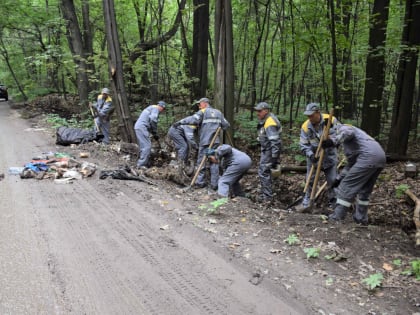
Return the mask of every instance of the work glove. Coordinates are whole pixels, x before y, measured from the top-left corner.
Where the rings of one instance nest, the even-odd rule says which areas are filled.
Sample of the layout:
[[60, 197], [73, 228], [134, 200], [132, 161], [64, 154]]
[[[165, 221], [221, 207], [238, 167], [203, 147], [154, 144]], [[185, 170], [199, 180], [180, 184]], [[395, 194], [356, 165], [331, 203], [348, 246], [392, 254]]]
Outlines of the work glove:
[[181, 123], [182, 122], [179, 121], [175, 122], [172, 126], [175, 128], [179, 127], [181, 124]]
[[205, 150], [205, 154], [207, 157], [211, 156], [215, 156], [215, 152], [216, 153], [214, 149], [210, 148], [208, 148]]
[[319, 159], [319, 158], [314, 155], [316, 154], [311, 154], [309, 157], [310, 161], [314, 164], [318, 164], [317, 163]]
[[325, 139], [322, 143], [322, 145], [321, 145], [323, 149], [330, 148], [330, 147], [334, 147], [335, 145], [332, 139], [329, 138]]
[[278, 158], [276, 157], [272, 157], [271, 162], [271, 169], [276, 169], [279, 163], [278, 162]]

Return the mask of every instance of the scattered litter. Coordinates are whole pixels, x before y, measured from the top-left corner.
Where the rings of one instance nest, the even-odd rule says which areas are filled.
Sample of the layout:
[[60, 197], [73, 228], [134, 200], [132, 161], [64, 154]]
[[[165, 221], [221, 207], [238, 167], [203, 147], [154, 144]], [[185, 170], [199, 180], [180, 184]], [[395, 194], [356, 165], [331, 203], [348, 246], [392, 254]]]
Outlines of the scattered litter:
[[8, 170], [8, 174], [13, 175], [17, 175], [21, 174], [24, 169], [24, 167], [10, 167]]
[[165, 230], [169, 229], [169, 225], [164, 225], [160, 227], [161, 230]]
[[274, 253], [277, 254], [282, 252], [282, 250], [280, 249], [270, 249], [270, 253]]
[[81, 174], [76, 170], [67, 170], [67, 171], [63, 173], [62, 177], [65, 178], [71, 178], [79, 180], [82, 179], [82, 174]]
[[80, 158], [88, 158], [89, 157], [89, 153], [87, 152], [80, 152], [79, 155]]
[[72, 184], [73, 182], [73, 178], [59, 178], [61, 179], [56, 179], [55, 178], [54, 183], [61, 184]]

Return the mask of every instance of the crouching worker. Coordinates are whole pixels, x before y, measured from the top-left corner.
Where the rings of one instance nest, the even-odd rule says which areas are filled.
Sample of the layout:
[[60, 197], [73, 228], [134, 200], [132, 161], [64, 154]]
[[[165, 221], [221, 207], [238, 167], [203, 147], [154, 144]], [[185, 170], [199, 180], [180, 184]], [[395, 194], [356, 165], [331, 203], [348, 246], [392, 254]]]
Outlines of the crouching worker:
[[226, 144], [223, 144], [215, 150], [209, 149], [206, 153], [212, 163], [219, 163], [223, 171], [222, 175], [218, 181], [218, 190], [217, 192], [220, 197], [228, 197], [231, 190], [231, 196], [245, 197], [245, 195], [240, 185], [239, 181], [250, 168], [252, 164], [250, 157], [245, 153]]
[[362, 130], [353, 126], [345, 125], [339, 125], [337, 128], [337, 136], [334, 142], [330, 137], [322, 143], [322, 148], [327, 148], [342, 144], [345, 155], [347, 159], [347, 164], [334, 186], [337, 186], [337, 202], [333, 213], [329, 217], [329, 221], [339, 221], [344, 219], [348, 210], [357, 196], [356, 207], [353, 218], [356, 223], [368, 224], [368, 212], [369, 198], [373, 190], [376, 181], [379, 175], [386, 163], [386, 158], [385, 153], [380, 144]]
[[198, 146], [195, 140], [195, 131], [197, 130], [197, 126], [193, 125], [180, 125], [178, 126], [172, 126], [169, 128], [168, 135], [169, 139], [172, 140], [174, 146], [177, 153], [177, 158], [179, 163], [182, 165], [187, 164], [190, 151], [196, 152], [198, 150]]

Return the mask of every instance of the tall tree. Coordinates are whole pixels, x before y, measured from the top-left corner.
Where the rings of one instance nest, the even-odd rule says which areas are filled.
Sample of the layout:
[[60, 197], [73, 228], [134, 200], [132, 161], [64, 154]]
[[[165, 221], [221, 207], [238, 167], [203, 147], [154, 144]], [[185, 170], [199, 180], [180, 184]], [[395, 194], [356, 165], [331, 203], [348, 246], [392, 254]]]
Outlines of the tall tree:
[[[224, 109], [224, 114], [227, 120], [231, 123], [233, 123], [234, 115], [234, 73], [233, 40], [232, 17], [232, 9], [230, 0], [216, 0], [215, 21], [215, 59], [216, 63], [215, 80], [215, 105]], [[233, 139], [233, 127], [226, 132], [230, 135], [230, 139]]]
[[111, 85], [114, 92], [113, 99], [114, 105], [117, 111], [117, 115], [119, 122], [120, 130], [122, 137], [125, 142], [135, 142], [136, 138], [133, 127], [133, 122], [132, 122], [125, 89], [123, 73], [123, 68], [117, 24], [115, 16], [114, 1], [112, 0], [103, 0], [103, 6], [105, 25], [109, 56], [109, 71], [111, 79]]
[[89, 4], [88, 0], [83, 0], [82, 5], [82, 29], [80, 26], [78, 18], [73, 0], [60, 0], [60, 7], [63, 17], [66, 22], [66, 34], [70, 50], [72, 54], [74, 62], [76, 66], [76, 75], [77, 79], [76, 81], [80, 102], [87, 104], [88, 100], [88, 95], [91, 90], [90, 86], [89, 75], [88, 77], [89, 72], [94, 72], [93, 64], [89, 63], [88, 59], [93, 56], [93, 36], [91, 32], [89, 20]]
[[206, 95], [208, 80], [208, 53], [209, 31], [209, 0], [193, 0], [194, 7], [193, 22], [193, 38], [192, 57], [191, 76], [193, 80], [192, 83], [192, 93], [194, 98], [199, 98]]
[[406, 0], [406, 8], [404, 20], [404, 26], [401, 44], [403, 50], [400, 56], [397, 78], [397, 83], [393, 109], [393, 113], [388, 145], [387, 152], [391, 154], [404, 155], [407, 153], [409, 134], [413, 109], [413, 105], [416, 71], [418, 70], [417, 65], [419, 52], [420, 36], [420, 0]]
[[389, 8], [389, 0], [375, 0], [372, 12], [370, 16], [369, 49], [366, 65], [366, 74], [363, 103], [361, 128], [373, 137], [378, 137], [380, 132], [382, 102], [385, 80], [385, 54], [386, 32]]

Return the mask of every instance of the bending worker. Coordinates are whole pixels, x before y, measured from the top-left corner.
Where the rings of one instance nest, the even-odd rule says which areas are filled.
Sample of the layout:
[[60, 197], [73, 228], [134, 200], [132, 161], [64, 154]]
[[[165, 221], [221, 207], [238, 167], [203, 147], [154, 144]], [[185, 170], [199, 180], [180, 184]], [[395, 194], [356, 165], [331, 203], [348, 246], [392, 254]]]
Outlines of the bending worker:
[[261, 153], [258, 171], [261, 187], [260, 193], [257, 199], [258, 202], [267, 203], [271, 203], [273, 198], [271, 169], [276, 169], [279, 162], [282, 144], [281, 141], [281, 136], [282, 128], [279, 120], [274, 114], [270, 112], [270, 105], [265, 102], [260, 102], [253, 108], [257, 111], [258, 123], [257, 127], [258, 133], [258, 140], [261, 146]]
[[250, 168], [252, 164], [251, 158], [245, 153], [226, 144], [222, 144], [215, 150], [211, 149], [206, 153], [213, 162], [214, 163], [219, 163], [223, 171], [222, 175], [218, 181], [218, 195], [222, 197], [228, 197], [230, 191], [232, 192], [231, 196], [245, 197], [245, 195], [239, 182], [243, 176]]
[[112, 105], [111, 91], [107, 88], [103, 88], [100, 95], [99, 94], [97, 98], [97, 102], [91, 105], [94, 110], [95, 114], [95, 129], [96, 133], [102, 132], [103, 138], [102, 143], [106, 144], [110, 144], [110, 117], [114, 110], [114, 108]]
[[[327, 125], [330, 118], [330, 114], [321, 114], [319, 104], [315, 103], [309, 103], [304, 113], [309, 118], [301, 125], [300, 138], [299, 144], [302, 154], [306, 156], [306, 162], [307, 168], [306, 177], [306, 181], [310, 180], [309, 185], [302, 202], [302, 208], [305, 209], [309, 206], [313, 180], [315, 176], [315, 171], [312, 172], [312, 177], [308, 179], [312, 165], [316, 169], [318, 161], [318, 157], [315, 156], [320, 140], [323, 135], [323, 130]], [[336, 196], [332, 186], [337, 176], [337, 164], [338, 160], [336, 147], [330, 147], [325, 149], [324, 158], [322, 162], [321, 169], [325, 175], [328, 187], [328, 194], [329, 204], [333, 207], [335, 206]], [[336, 136], [336, 127], [339, 121], [333, 116], [328, 134], [330, 138], [334, 140]]]
[[[208, 98], [202, 98], [195, 103], [199, 103], [199, 110], [193, 115], [184, 118], [173, 125], [175, 127], [182, 125], [195, 125], [199, 127], [199, 134], [200, 138], [199, 143], [199, 149], [197, 161], [197, 165], [199, 165], [203, 158], [206, 158], [205, 153], [209, 146], [218, 128], [221, 127], [224, 131], [231, 126], [220, 111], [210, 106], [210, 102]], [[219, 175], [219, 169], [218, 165], [210, 161], [210, 181], [211, 189], [217, 190]], [[203, 188], [207, 186], [205, 179], [205, 168], [202, 168], [200, 171], [196, 181], [195, 186], [199, 188]], [[217, 147], [220, 143], [220, 135], [218, 135], [214, 143], [213, 148]]]
[[334, 221], [339, 221], [344, 219], [348, 210], [356, 197], [356, 207], [353, 218], [356, 223], [368, 224], [368, 211], [369, 199], [374, 187], [376, 181], [380, 173], [385, 166], [386, 162], [386, 157], [384, 151], [379, 143], [361, 129], [347, 125], [339, 125], [337, 129], [337, 136], [335, 140], [328, 139], [323, 142], [323, 147], [328, 148], [342, 144], [345, 155], [347, 159], [347, 164], [343, 170], [344, 177], [338, 178], [336, 184], [338, 185], [337, 192], [337, 203], [333, 213], [329, 216], [329, 220]]
[[183, 167], [187, 162], [190, 151], [198, 151], [198, 146], [195, 140], [195, 131], [198, 127], [194, 125], [181, 125], [176, 127], [171, 126], [168, 131], [168, 136], [172, 141], [174, 145], [177, 155], [178, 163]]
[[139, 147], [139, 158], [137, 162], [137, 168], [147, 168], [151, 165], [149, 160], [151, 151], [151, 146], [150, 133], [157, 142], [159, 138], [157, 131], [158, 126], [159, 114], [164, 111], [166, 107], [166, 103], [164, 101], [160, 101], [155, 105], [151, 105], [144, 109], [136, 122], [134, 127]]

